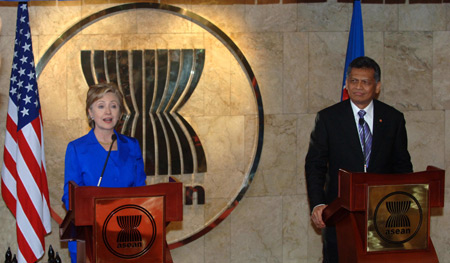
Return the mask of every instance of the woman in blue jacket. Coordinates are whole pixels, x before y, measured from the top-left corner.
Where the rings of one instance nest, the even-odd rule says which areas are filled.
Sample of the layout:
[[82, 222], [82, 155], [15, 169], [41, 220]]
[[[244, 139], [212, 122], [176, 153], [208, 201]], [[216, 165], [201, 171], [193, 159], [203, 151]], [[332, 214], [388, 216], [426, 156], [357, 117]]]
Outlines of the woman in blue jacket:
[[[119, 134], [114, 130], [121, 116], [123, 109], [123, 95], [114, 83], [105, 83], [91, 86], [88, 91], [86, 102], [86, 112], [91, 129], [89, 133], [69, 143], [67, 147], [65, 159], [65, 169], [64, 192], [62, 199], [67, 210], [69, 207], [69, 200], [68, 191], [69, 181], [73, 181], [79, 186], [124, 187], [144, 186], [146, 177], [141, 151], [138, 141], [134, 138]], [[76, 262], [76, 242], [69, 242], [69, 250], [72, 262]], [[107, 164], [103, 173], [103, 166], [111, 147], [111, 152]]]

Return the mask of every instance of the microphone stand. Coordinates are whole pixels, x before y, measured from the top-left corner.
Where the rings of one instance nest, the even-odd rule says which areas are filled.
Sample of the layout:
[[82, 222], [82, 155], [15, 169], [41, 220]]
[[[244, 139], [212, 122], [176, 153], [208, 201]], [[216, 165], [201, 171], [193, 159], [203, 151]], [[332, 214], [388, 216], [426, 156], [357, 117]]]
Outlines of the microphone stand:
[[103, 168], [101, 175], [98, 182], [97, 187], [99, 187], [101, 183], [106, 166], [112, 149], [114, 143], [117, 138], [116, 134], [114, 133], [112, 136], [112, 142], [109, 149], [105, 162]]

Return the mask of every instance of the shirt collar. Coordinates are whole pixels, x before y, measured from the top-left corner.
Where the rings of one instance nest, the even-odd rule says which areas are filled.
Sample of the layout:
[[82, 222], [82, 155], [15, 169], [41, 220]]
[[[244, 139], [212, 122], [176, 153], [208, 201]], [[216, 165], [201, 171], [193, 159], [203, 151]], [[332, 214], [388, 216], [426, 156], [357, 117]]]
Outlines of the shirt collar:
[[[369, 104], [368, 106], [363, 109], [366, 113], [366, 114], [364, 117], [365, 120], [368, 124], [371, 131], [373, 131], [372, 126], [373, 128], [373, 124], [374, 112], [373, 99]], [[359, 108], [350, 100], [351, 105], [355, 120], [356, 124], [360, 123], [359, 122], [359, 117], [358, 113], [361, 109]]]

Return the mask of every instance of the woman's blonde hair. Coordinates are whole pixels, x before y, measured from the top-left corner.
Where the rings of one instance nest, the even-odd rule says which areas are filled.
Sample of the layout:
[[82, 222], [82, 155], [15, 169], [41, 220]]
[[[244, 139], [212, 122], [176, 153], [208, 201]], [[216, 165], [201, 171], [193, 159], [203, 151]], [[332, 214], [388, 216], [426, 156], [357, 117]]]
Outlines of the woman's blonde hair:
[[93, 104], [94, 103], [98, 100], [102, 98], [106, 93], [112, 93], [116, 95], [119, 101], [119, 106], [120, 114], [124, 112], [123, 100], [123, 96], [116, 84], [112, 83], [101, 83], [99, 84], [91, 85], [87, 93], [86, 104], [86, 115], [88, 118], [90, 128], [94, 128], [95, 124], [93, 119], [91, 119], [89, 114], [89, 110]]

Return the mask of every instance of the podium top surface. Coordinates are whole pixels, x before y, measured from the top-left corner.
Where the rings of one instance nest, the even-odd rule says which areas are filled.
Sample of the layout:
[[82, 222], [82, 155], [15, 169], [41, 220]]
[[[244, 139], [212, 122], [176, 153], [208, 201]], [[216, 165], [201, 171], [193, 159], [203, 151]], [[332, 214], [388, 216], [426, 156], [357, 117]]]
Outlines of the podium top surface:
[[69, 213], [73, 213], [75, 226], [94, 225], [95, 211], [95, 200], [109, 198], [129, 198], [144, 197], [165, 196], [165, 215], [166, 221], [180, 221], [183, 217], [183, 206], [182, 202], [183, 198], [182, 183], [177, 182], [169, 183], [164, 183], [152, 185], [136, 187], [118, 188], [113, 188], [90, 186], [82, 186], [80, 187], [71, 182], [69, 189], [70, 200]]
[[444, 207], [445, 183], [445, 171], [434, 167], [429, 166], [426, 171], [412, 173], [398, 174], [383, 174], [361, 173], [353, 173], [342, 170], [339, 173], [339, 192], [338, 194], [340, 205], [350, 211], [365, 211], [367, 204], [367, 197], [368, 193], [367, 188], [370, 186], [406, 185], [419, 184], [429, 184], [430, 199], [430, 207]]

